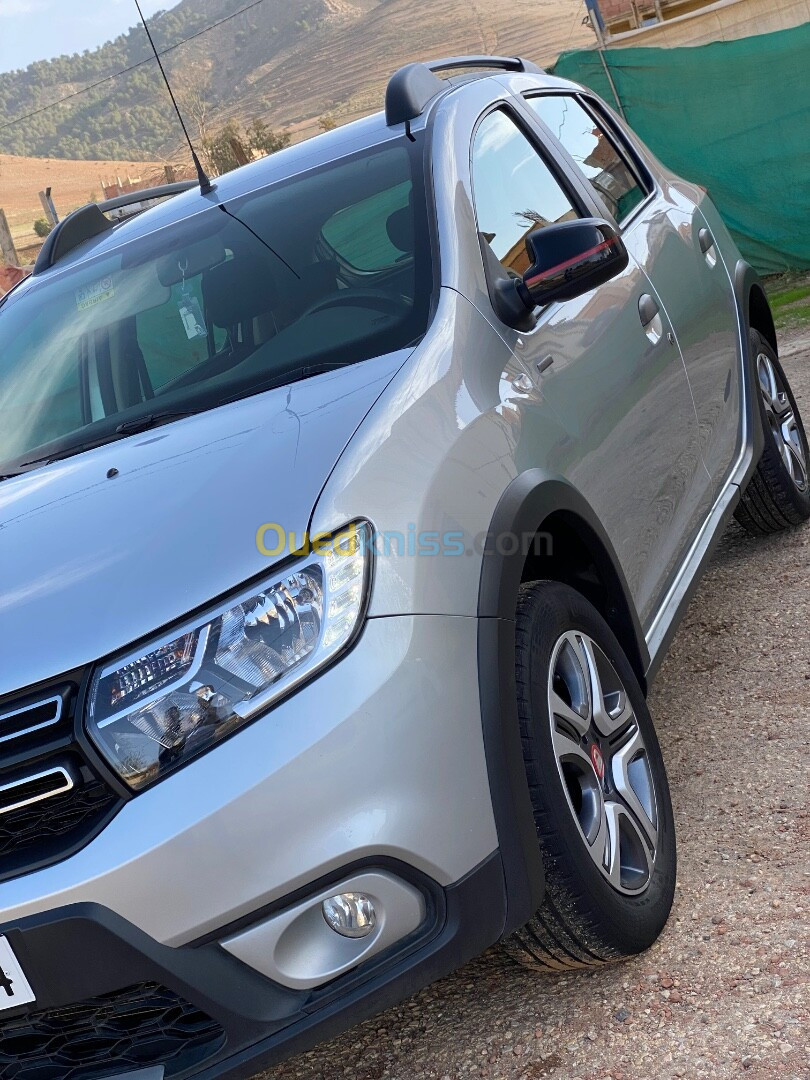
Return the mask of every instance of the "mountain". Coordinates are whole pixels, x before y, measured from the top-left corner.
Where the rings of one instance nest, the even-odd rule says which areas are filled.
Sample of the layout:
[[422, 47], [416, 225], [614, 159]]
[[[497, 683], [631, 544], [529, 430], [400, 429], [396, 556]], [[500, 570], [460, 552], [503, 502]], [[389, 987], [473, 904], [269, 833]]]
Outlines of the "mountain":
[[[486, 52], [524, 56], [550, 64], [563, 49], [593, 42], [591, 31], [581, 24], [585, 9], [581, 0], [257, 0], [183, 0], [170, 10], [158, 13], [148, 21], [194, 138], [213, 133], [232, 117], [243, 125], [259, 117], [274, 129], [288, 129], [295, 140], [318, 131], [320, 117], [340, 123], [381, 107], [386, 78], [402, 63], [430, 56]], [[112, 158], [170, 160], [177, 156], [182, 136], [142, 28], [137, 26], [95, 50], [31, 64], [25, 69], [0, 74], [0, 153], [83, 159]]]

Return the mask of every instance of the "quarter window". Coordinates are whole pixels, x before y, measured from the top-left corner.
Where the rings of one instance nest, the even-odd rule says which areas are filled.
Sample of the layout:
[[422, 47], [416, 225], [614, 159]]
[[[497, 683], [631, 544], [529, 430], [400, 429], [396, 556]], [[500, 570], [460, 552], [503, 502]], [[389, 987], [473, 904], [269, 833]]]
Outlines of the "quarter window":
[[578, 214], [571, 201], [546, 163], [515, 122], [501, 109], [487, 115], [480, 124], [475, 137], [472, 156], [472, 174], [479, 233], [489, 245], [507, 272], [521, 275], [528, 269], [529, 261], [525, 246], [525, 239], [528, 233], [554, 223], [576, 218]]
[[528, 103], [569, 154], [616, 220], [621, 223], [647, 197], [628, 162], [597, 120], [573, 97], [565, 95], [544, 95], [529, 98]]

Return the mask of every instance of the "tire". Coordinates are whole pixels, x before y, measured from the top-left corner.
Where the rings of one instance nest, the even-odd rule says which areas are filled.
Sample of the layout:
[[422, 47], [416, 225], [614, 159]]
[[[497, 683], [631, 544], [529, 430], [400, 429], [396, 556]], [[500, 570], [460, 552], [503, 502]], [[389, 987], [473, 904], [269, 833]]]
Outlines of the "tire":
[[[596, 966], [638, 953], [651, 946], [665, 926], [673, 901], [676, 873], [675, 829], [666, 771], [644, 695], [619, 643], [596, 609], [575, 590], [555, 582], [538, 582], [522, 587], [516, 617], [516, 667], [517, 701], [525, 765], [546, 880], [545, 900], [529, 922], [502, 943], [509, 954], [524, 965], [542, 971]], [[607, 814], [620, 823], [618, 857], [612, 861], [613, 878], [597, 856], [605, 838], [612, 836]], [[599, 713], [601, 727], [619, 724], [613, 734], [603, 739], [595, 725], [592, 700], [605, 700], [610, 711]], [[582, 728], [591, 716], [590, 733], [577, 743], [567, 722], [572, 713]], [[588, 673], [596, 669], [602, 694], [588, 689]], [[623, 800], [614, 779], [622, 773], [622, 787], [635, 805]], [[654, 795], [641, 800], [645, 775]], [[633, 764], [621, 770], [622, 755]], [[602, 811], [597, 810], [596, 795], [602, 798]], [[642, 829], [644, 806], [650, 811]], [[634, 784], [627, 790], [631, 767]], [[552, 734], [552, 700], [554, 704], [554, 730]]]
[[765, 444], [761, 459], [735, 510], [737, 521], [748, 531], [756, 535], [772, 534], [810, 519], [810, 485], [808, 481], [808, 441], [795, 399], [784, 371], [774, 349], [761, 334], [752, 329], [750, 336], [752, 354], [755, 358], [758, 393], [757, 397], [759, 413], [765, 436]]

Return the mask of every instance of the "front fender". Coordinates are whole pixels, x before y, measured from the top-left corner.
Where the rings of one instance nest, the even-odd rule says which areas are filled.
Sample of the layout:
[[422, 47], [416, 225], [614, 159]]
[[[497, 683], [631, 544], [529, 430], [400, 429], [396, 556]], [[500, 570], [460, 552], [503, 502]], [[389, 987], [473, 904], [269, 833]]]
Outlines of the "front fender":
[[[524, 472], [510, 483], [496, 506], [484, 553], [479, 594], [478, 670], [483, 732], [491, 793], [507, 895], [505, 935], [522, 926], [541, 905], [544, 889], [544, 874], [524, 766], [516, 703], [514, 617], [525, 564], [526, 542], [536, 535], [550, 515], [562, 513], [578, 524], [598, 572], [608, 587], [609, 616], [643, 686], [649, 658], [638, 618], [619, 562], [600, 522], [582, 495], [564, 479], [536, 469]], [[509, 534], [518, 539], [506, 545], [500, 541]]]

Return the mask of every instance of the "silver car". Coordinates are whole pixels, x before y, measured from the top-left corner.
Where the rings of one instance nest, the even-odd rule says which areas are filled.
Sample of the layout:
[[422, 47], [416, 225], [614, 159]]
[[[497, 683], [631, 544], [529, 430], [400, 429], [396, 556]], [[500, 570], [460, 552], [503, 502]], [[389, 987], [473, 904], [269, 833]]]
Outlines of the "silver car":
[[676, 860], [672, 803], [645, 694], [713, 547], [732, 513], [752, 532], [773, 532], [810, 517], [807, 439], [782, 366], [766, 296], [704, 190], [669, 173], [600, 99], [517, 58], [459, 57], [401, 68], [388, 84], [385, 111], [249, 165], [200, 190], [188, 190], [115, 224], [108, 216], [122, 201], [77, 210], [48, 237], [32, 276], [0, 303], [0, 1075], [20, 1080], [244, 1077], [388, 1005], [497, 942], [533, 969], [567, 969], [619, 959], [646, 949], [663, 929], [673, 900]]

